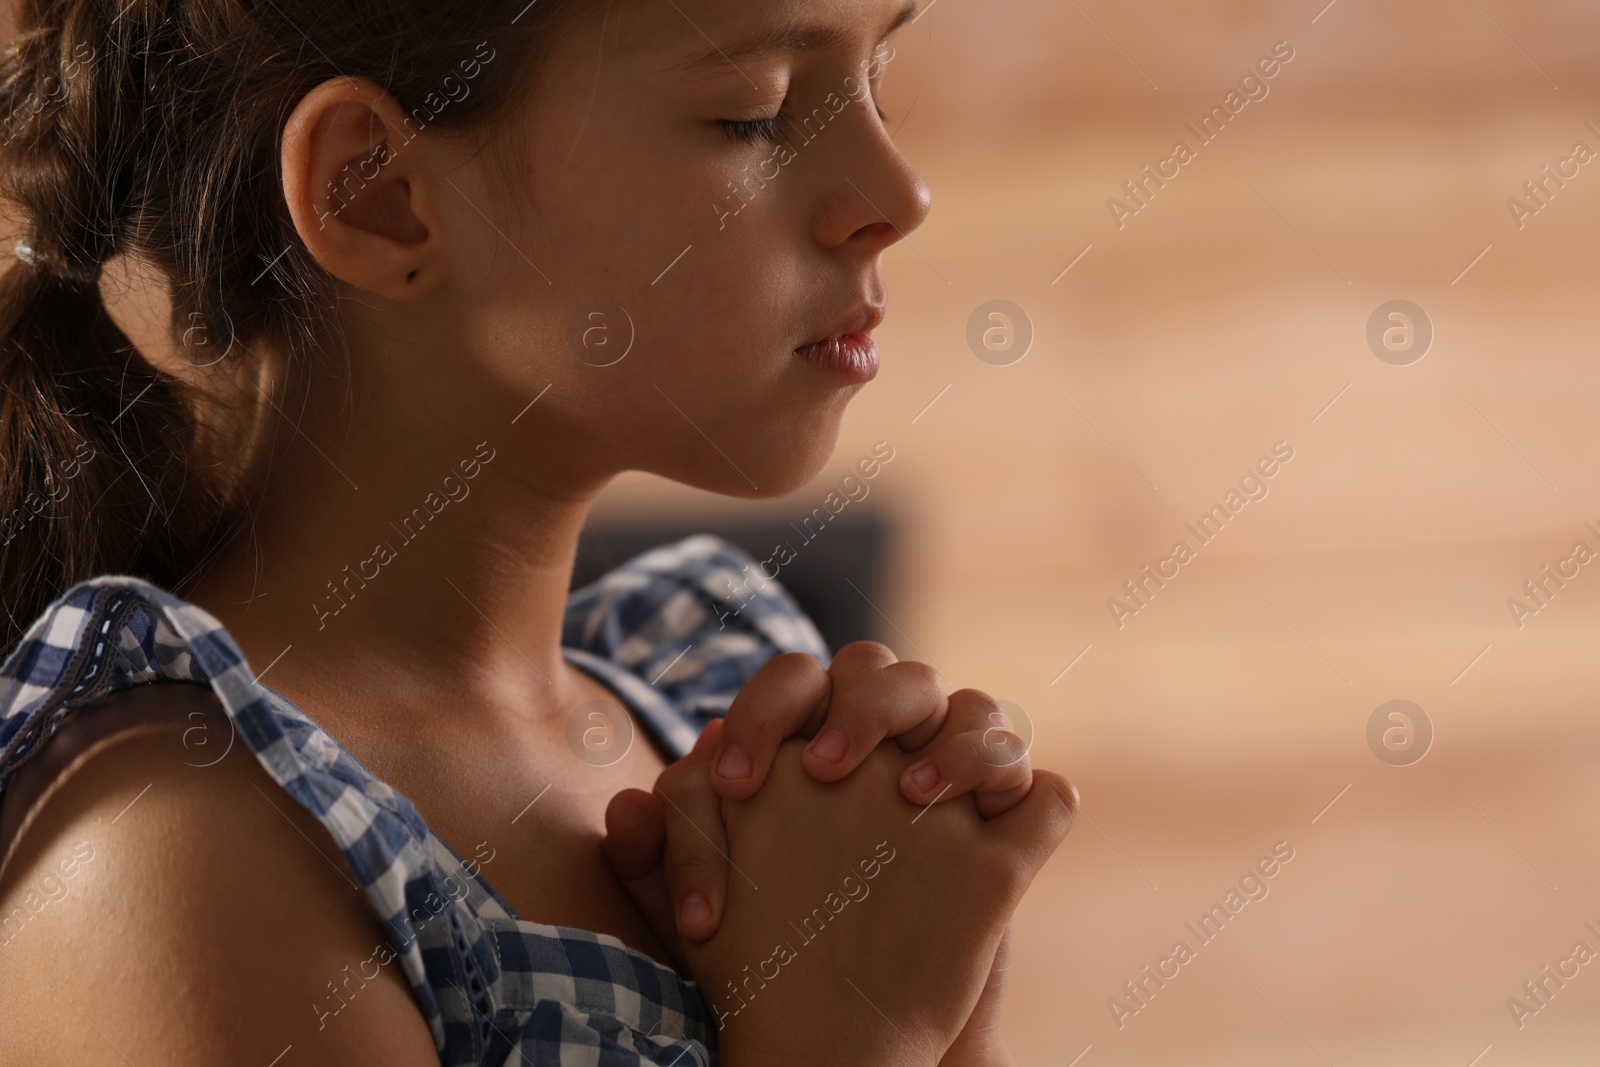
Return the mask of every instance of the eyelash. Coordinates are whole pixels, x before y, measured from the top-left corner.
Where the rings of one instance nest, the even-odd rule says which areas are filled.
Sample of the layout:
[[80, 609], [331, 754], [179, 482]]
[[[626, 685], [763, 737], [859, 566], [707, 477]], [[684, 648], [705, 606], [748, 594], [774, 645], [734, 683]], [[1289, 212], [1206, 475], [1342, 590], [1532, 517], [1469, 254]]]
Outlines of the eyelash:
[[[731, 140], [739, 140], [751, 145], [759, 139], [774, 145], [787, 143], [786, 130], [788, 117], [782, 106], [774, 116], [751, 120], [720, 120], [726, 136]], [[889, 117], [873, 98], [874, 108], [880, 121], [887, 122]]]
[[740, 140], [747, 144], [752, 144], [759, 139], [774, 145], [785, 143], [785, 133], [784, 126], [788, 117], [782, 107], [774, 116], [751, 120], [722, 120], [721, 124], [729, 140]]

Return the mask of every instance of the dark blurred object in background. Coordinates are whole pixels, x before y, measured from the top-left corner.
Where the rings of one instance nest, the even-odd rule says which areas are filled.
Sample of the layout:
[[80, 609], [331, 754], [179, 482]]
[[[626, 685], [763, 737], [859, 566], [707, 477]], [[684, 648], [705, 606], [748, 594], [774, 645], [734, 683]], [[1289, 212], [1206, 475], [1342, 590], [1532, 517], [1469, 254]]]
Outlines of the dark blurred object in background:
[[836, 517], [810, 541], [803, 541], [789, 524], [777, 519], [709, 523], [690, 519], [666, 519], [624, 524], [593, 519], [580, 538], [572, 587], [580, 587], [646, 550], [698, 533], [712, 533], [745, 550], [758, 561], [772, 557], [774, 546], [787, 542], [795, 551], [794, 560], [782, 566], [776, 578], [810, 617], [831, 649], [857, 639], [884, 640], [882, 619], [869, 602], [882, 603], [883, 564], [891, 534], [889, 521], [877, 513], [853, 511]]

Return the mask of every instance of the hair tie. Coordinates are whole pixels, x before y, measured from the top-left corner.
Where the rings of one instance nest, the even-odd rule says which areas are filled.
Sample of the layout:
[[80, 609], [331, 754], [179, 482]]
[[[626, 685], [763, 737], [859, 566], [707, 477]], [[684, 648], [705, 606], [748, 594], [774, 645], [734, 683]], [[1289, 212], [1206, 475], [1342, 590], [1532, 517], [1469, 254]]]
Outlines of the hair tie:
[[23, 239], [18, 239], [14, 244], [14, 253], [17, 259], [48, 276], [64, 281], [82, 285], [94, 285], [99, 282], [100, 269], [86, 270], [58, 263], [48, 260], [36, 251]]

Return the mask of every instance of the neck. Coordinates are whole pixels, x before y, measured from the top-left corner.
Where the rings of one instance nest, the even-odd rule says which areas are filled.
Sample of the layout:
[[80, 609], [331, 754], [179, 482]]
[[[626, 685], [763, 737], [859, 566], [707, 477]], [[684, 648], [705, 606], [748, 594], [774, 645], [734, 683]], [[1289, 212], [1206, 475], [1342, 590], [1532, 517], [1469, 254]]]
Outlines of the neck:
[[399, 389], [409, 375], [394, 374], [352, 402], [324, 412], [278, 404], [273, 457], [255, 497], [254, 509], [200, 575], [177, 591], [217, 616], [239, 641], [253, 670], [313, 715], [404, 708], [498, 708], [529, 716], [570, 704], [578, 682], [561, 657], [561, 628], [579, 534], [593, 500], [611, 473], [579, 462], [553, 405], [524, 406], [532, 397], [468, 403], [445, 387], [428, 399], [426, 378], [409, 377], [423, 388]]

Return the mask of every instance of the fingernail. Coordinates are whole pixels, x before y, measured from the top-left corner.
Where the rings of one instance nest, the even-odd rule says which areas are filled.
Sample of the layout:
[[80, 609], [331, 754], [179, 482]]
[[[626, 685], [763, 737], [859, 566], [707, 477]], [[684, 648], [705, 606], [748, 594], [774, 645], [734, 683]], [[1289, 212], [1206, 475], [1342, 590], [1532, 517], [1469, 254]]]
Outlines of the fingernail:
[[748, 777], [752, 769], [752, 761], [747, 751], [736, 745], [730, 745], [721, 753], [716, 766], [717, 774], [723, 778], [740, 779]]
[[810, 747], [813, 753], [827, 762], [836, 763], [843, 759], [848, 749], [849, 742], [845, 734], [836, 728], [829, 728], [817, 737]]
[[938, 766], [930, 763], [917, 768], [910, 773], [910, 780], [914, 787], [920, 791], [926, 792], [934, 788], [940, 780], [940, 774]]
[[707, 921], [712, 916], [711, 907], [707, 899], [699, 893], [691, 892], [684, 897], [679, 906], [679, 926], [690, 927], [697, 926]]

